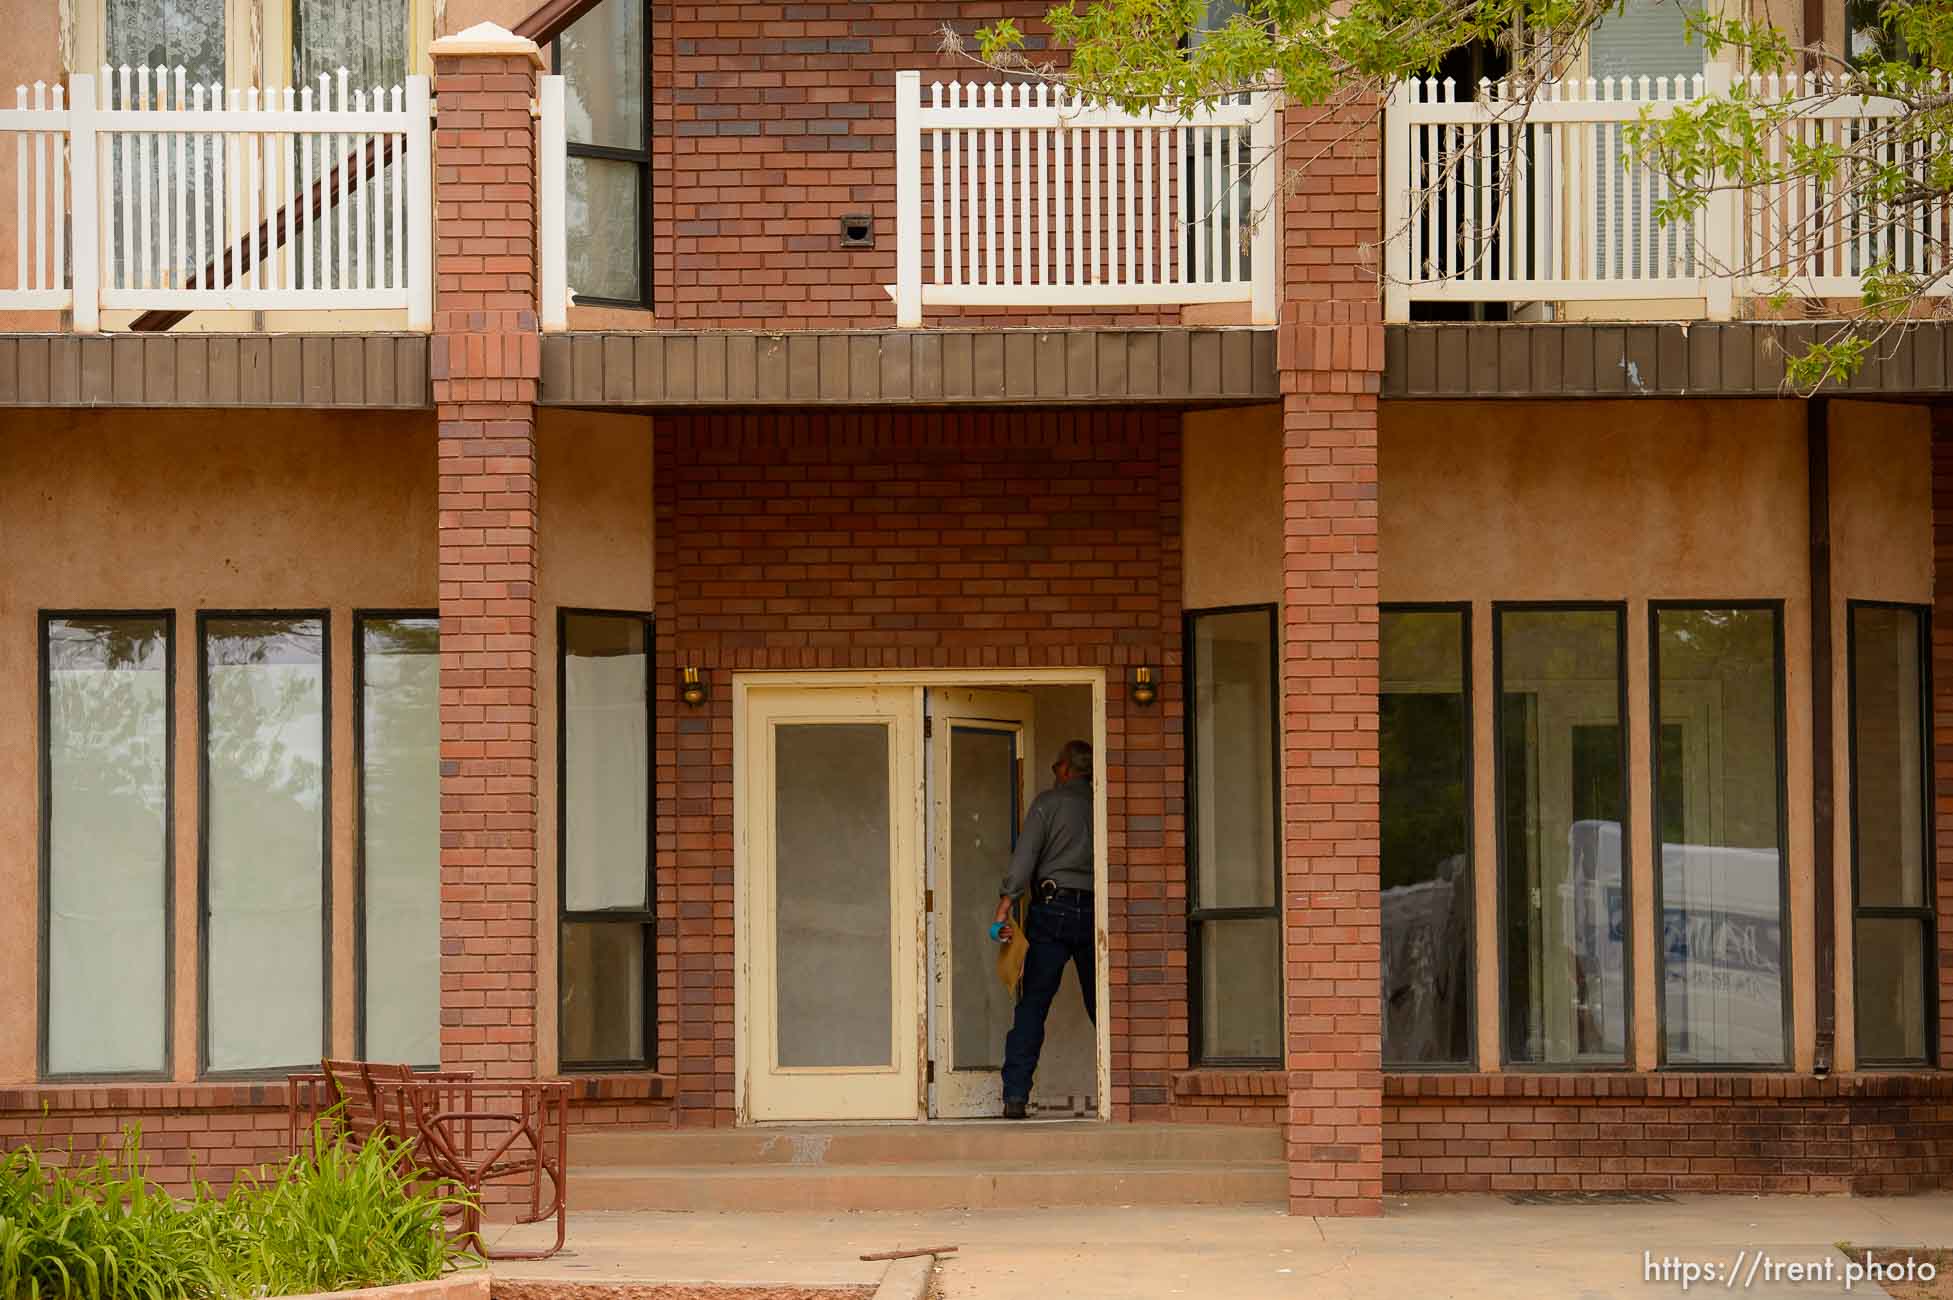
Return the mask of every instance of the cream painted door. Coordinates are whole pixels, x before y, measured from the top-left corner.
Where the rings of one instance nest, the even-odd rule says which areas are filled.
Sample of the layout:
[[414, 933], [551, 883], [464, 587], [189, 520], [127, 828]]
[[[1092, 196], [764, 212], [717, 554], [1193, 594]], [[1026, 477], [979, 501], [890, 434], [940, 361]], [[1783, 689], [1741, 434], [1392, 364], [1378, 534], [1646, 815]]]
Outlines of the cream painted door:
[[987, 937], [1001, 882], [1035, 782], [1032, 697], [1028, 693], [933, 687], [927, 694], [928, 734], [930, 957], [931, 1116], [946, 1118], [993, 1117], [1001, 1113], [1001, 1054], [1015, 1004], [996, 976], [997, 946]]
[[922, 690], [912, 687], [755, 688], [749, 694], [739, 762], [745, 765], [745, 806], [739, 819], [749, 877], [747, 918], [746, 1115], [751, 1120], [914, 1120], [923, 1113], [921, 767]]

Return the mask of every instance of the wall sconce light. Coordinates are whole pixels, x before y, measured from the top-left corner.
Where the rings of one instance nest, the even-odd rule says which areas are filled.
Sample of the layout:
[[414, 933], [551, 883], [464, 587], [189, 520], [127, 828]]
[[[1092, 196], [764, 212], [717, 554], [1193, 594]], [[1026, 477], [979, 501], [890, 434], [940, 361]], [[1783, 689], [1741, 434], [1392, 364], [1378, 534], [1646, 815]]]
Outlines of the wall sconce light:
[[1137, 666], [1132, 671], [1129, 694], [1133, 703], [1142, 707], [1150, 706], [1157, 699], [1157, 690], [1153, 675], [1153, 670], [1148, 666]]
[[680, 697], [683, 703], [692, 708], [697, 708], [703, 705], [709, 696], [701, 678], [699, 669], [695, 667], [686, 667], [682, 669]]

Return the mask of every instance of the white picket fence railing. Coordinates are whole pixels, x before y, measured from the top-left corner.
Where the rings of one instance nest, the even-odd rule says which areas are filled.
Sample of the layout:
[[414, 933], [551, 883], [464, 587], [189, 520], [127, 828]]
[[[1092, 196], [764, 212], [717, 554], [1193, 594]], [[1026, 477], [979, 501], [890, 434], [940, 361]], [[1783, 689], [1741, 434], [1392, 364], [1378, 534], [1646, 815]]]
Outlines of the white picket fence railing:
[[[1728, 67], [1711, 64], [1704, 74], [1688, 78], [1586, 79], [1547, 84], [1528, 107], [1504, 83], [1481, 82], [1475, 99], [1459, 99], [1451, 80], [1424, 79], [1397, 87], [1386, 107], [1386, 317], [1407, 320], [1411, 301], [1538, 302], [1701, 298], [1710, 319], [1727, 319], [1736, 299], [1785, 291], [1804, 297], [1851, 297], [1860, 293], [1860, 274], [1881, 261], [1909, 274], [1941, 275], [1953, 223], [1947, 205], [1865, 205], [1848, 170], [1829, 182], [1806, 178], [1741, 193], [1713, 190], [1698, 221], [1663, 223], [1654, 206], [1674, 192], [1669, 177], [1634, 157], [1624, 132], [1646, 112], [1657, 119], [1699, 95], [1727, 93], [1733, 83]], [[1851, 148], [1902, 108], [1892, 101], [1838, 97], [1829, 84], [1813, 78], [1751, 77], [1747, 90], [1753, 98], [1792, 105], [1795, 113], [1765, 145], [1781, 161], [1795, 140]], [[1926, 149], [1914, 147], [1909, 158], [1883, 157], [1925, 178]], [[1953, 286], [1939, 281], [1927, 292], [1945, 296]]]
[[20, 87], [13, 110], [0, 110], [0, 132], [14, 134], [16, 252], [11, 286], [0, 271], [0, 308], [72, 309], [76, 331], [97, 331], [102, 309], [405, 310], [409, 330], [432, 328], [431, 110], [427, 77], [413, 76], [392, 89], [352, 89], [344, 71], [313, 86], [263, 91], [188, 84], [184, 69], [104, 69], [100, 78], [77, 73], [66, 97], [61, 87]]
[[1078, 101], [1062, 87], [1025, 83], [932, 83], [925, 105], [919, 71], [897, 72], [897, 283], [891, 287], [900, 327], [918, 327], [927, 306], [1056, 308], [1246, 302], [1256, 324], [1273, 324], [1276, 310], [1276, 127], [1272, 95], [1258, 95], [1186, 116], [1127, 112]]

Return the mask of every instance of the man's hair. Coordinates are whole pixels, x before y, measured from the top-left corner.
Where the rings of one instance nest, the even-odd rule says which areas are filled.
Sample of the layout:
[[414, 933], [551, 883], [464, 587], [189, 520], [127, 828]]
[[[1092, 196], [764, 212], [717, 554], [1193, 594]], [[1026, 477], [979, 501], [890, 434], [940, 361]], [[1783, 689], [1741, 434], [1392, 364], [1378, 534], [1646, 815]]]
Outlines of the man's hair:
[[1090, 779], [1093, 775], [1093, 752], [1090, 744], [1081, 740], [1073, 740], [1066, 743], [1062, 748], [1059, 755], [1059, 761], [1067, 765], [1075, 776]]

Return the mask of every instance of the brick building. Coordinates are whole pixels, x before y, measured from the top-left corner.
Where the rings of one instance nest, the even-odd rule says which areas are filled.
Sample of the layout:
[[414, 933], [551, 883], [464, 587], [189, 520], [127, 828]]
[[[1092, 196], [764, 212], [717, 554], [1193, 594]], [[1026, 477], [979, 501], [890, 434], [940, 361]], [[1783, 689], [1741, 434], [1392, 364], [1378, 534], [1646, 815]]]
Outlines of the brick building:
[[[285, 1073], [331, 1053], [574, 1082], [582, 1154], [652, 1131], [901, 1120], [916, 1132], [994, 1113], [1005, 1001], [984, 938], [1002, 850], [1058, 743], [1096, 746], [1098, 1025], [1064, 992], [1034, 1099], [1041, 1114], [1158, 1130], [1255, 1166], [1187, 1195], [1281, 1196], [1299, 1213], [1376, 1213], [1390, 1191], [1570, 1189], [1877, 1192], [1941, 1186], [1950, 1141], [1933, 731], [1949, 338], [1932, 324], [1906, 334], [1852, 387], [1805, 402], [1780, 392], [1783, 348], [1811, 326], [1729, 319], [1669, 279], [1632, 301], [1419, 286], [1418, 322], [1385, 319], [1396, 120], [1344, 113], [1041, 126], [1044, 101], [909, 94], [902, 72], [967, 77], [939, 36], [1040, 5], [551, 5], [529, 16], [505, 0], [195, 0], [167, 31], [144, 7], [78, 0], [69, 16], [20, 14], [0, 71], [70, 88], [65, 118], [4, 117], [56, 181], [0, 215], [20, 253], [0, 313], [0, 897], [0, 1136], [92, 1140], [139, 1121], [160, 1177], [225, 1176], [281, 1151]], [[181, 112], [183, 91], [81, 83], [122, 63], [188, 67], [190, 84], [326, 86], [347, 118], [307, 120], [311, 99], [136, 146], [126, 114]], [[367, 154], [352, 185], [321, 172], [333, 124]], [[1661, 57], [1658, 34], [1626, 26], [1593, 57]], [[339, 66], [402, 96], [347, 105], [329, 79]], [[279, 226], [319, 179], [322, 217]], [[0, 149], [0, 195], [33, 174]]]

